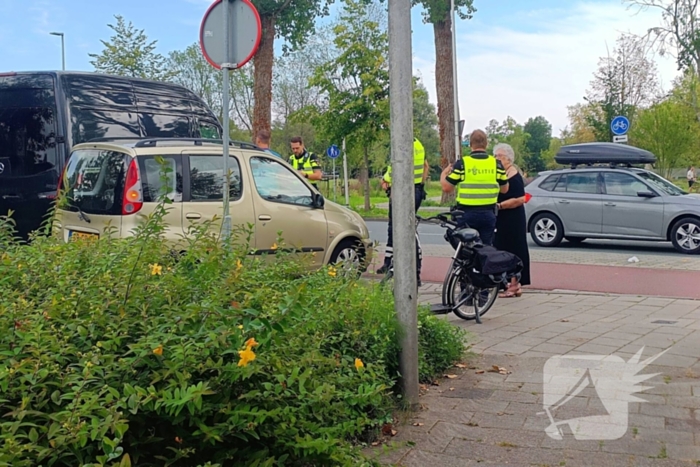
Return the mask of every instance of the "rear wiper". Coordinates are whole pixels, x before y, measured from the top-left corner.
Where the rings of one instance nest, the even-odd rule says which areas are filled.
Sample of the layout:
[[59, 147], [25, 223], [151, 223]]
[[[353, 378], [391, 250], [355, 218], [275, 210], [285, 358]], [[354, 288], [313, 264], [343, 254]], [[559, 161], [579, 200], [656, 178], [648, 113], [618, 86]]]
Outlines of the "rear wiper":
[[78, 218], [83, 221], [89, 223], [91, 223], [91, 220], [87, 216], [79, 207], [75, 206], [78, 211]]

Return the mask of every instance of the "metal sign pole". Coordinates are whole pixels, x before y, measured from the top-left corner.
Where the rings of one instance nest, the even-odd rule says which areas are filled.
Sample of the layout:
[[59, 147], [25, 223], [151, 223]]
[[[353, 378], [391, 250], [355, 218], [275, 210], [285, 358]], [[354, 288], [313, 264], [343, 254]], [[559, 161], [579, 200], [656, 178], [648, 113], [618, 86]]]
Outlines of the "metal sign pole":
[[344, 179], [345, 199], [345, 203], [346, 207], [350, 207], [349, 198], [349, 193], [348, 172], [347, 163], [346, 142], [344, 137], [343, 140], [342, 146], [343, 152], [343, 161]]
[[333, 183], [333, 192], [334, 202], [337, 202], [337, 198], [336, 191], [337, 182], [336, 169], [335, 158], [333, 158], [332, 163]]
[[453, 94], [455, 138], [455, 161], [460, 160], [461, 158], [461, 143], [460, 120], [459, 113], [458, 90], [458, 77], [457, 70], [456, 47], [456, 15], [455, 11], [454, 0], [450, 0], [451, 8], [450, 12], [452, 25], [452, 47], [453, 77]]
[[401, 328], [400, 341], [399, 369], [401, 376], [401, 385], [404, 401], [411, 410], [419, 405], [418, 361], [417, 297], [418, 293], [416, 272], [415, 203], [413, 176], [414, 171], [413, 148], [412, 53], [411, 2], [404, 0], [388, 0], [389, 17], [390, 127], [391, 141], [392, 181], [392, 202], [394, 242], [394, 285], [395, 311]]
[[221, 5], [224, 9], [223, 20], [224, 24], [223, 29], [223, 34], [225, 42], [225, 56], [224, 63], [221, 65], [223, 78], [223, 165], [223, 220], [222, 233], [224, 241], [228, 243], [231, 233], [231, 219], [229, 209], [229, 198], [230, 194], [229, 181], [229, 149], [230, 141], [229, 128], [230, 124], [229, 109], [229, 84], [229, 74], [230, 68], [233, 68], [230, 62], [230, 38], [229, 17], [231, 4], [230, 0], [224, 0]]

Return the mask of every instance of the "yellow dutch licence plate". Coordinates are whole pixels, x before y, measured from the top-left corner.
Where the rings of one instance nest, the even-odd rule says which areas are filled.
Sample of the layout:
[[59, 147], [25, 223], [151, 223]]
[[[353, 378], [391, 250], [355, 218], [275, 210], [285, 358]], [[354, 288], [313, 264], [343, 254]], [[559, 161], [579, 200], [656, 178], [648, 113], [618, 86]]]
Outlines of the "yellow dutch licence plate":
[[70, 233], [69, 240], [72, 241], [94, 241], [98, 239], [99, 237], [97, 234], [80, 232], [75, 231], [71, 231]]

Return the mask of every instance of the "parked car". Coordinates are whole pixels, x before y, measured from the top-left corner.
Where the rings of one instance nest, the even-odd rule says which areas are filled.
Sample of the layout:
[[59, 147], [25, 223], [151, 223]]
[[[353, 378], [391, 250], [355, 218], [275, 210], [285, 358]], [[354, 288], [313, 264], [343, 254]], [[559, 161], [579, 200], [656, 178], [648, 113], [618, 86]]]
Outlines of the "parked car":
[[[57, 211], [57, 223], [64, 240], [93, 239], [110, 233], [106, 230], [108, 226], [116, 237], [127, 237], [157, 207], [160, 196], [168, 196], [173, 201], [164, 220], [168, 227], [164, 235], [174, 245], [189, 233], [191, 225], [201, 223], [223, 215], [223, 145], [210, 140], [174, 138], [86, 143], [75, 146], [65, 171], [62, 184], [68, 204]], [[229, 156], [230, 184], [230, 212], [233, 226], [253, 224], [253, 244], [256, 254], [275, 254], [278, 235], [280, 231], [285, 244], [294, 247], [297, 252], [312, 254], [314, 267], [340, 262], [356, 263], [362, 269], [372, 249], [368, 228], [359, 214], [323, 198], [303, 177], [286, 162], [248, 143], [232, 143]]]
[[215, 115], [197, 95], [182, 86], [134, 78], [88, 73], [64, 72], [24, 72], [20, 73], [0, 73], [0, 216], [11, 210], [20, 236], [26, 238], [29, 233], [39, 227], [55, 196], [59, 175], [65, 165], [66, 158], [74, 145], [98, 138], [111, 137], [221, 137], [221, 127]]
[[573, 242], [581, 242], [588, 238], [657, 241], [671, 241], [677, 251], [687, 254], [700, 254], [700, 194], [690, 194], [653, 172], [633, 165], [653, 163], [655, 159], [652, 153], [630, 146], [612, 143], [587, 143], [561, 147], [555, 160], [560, 164], [571, 164], [570, 168], [543, 172], [525, 188], [532, 197], [526, 205], [527, 226], [534, 242], [543, 247], [555, 247], [564, 239]]

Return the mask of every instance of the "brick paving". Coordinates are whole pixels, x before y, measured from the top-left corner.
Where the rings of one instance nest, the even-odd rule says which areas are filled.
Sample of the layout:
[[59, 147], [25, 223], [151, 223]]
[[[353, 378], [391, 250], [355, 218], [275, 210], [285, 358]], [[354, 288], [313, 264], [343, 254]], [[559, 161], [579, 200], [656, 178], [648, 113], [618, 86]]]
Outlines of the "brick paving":
[[[469, 331], [472, 356], [466, 360], [464, 368], [455, 367], [446, 372], [452, 376], [422, 389], [421, 408], [396, 428], [398, 433], [384, 444], [367, 451], [386, 465], [409, 466], [695, 466], [700, 462], [700, 301], [667, 299], [639, 296], [528, 292], [518, 299], [499, 299], [480, 325], [448, 315], [444, 318]], [[666, 353], [639, 373], [659, 374], [642, 384], [652, 387], [636, 395], [646, 402], [630, 402], [628, 430], [620, 439], [601, 441], [578, 441], [566, 430], [562, 440], [551, 439], [545, 432], [550, 420], [543, 414], [544, 364], [553, 355], [613, 354], [628, 360], [644, 346], [643, 360], [667, 349]], [[556, 421], [606, 413], [596, 391], [591, 386], [554, 413]], [[439, 284], [422, 286], [420, 303], [439, 303]], [[493, 365], [507, 369], [507, 373], [489, 372]]]

